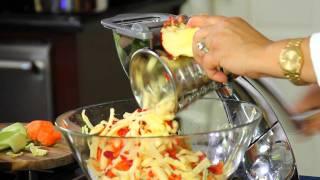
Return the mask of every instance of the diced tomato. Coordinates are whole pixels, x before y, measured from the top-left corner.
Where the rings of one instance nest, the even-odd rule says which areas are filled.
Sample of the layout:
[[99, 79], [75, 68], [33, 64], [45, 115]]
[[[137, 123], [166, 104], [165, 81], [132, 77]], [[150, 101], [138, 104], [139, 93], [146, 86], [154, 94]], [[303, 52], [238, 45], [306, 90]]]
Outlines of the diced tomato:
[[167, 120], [164, 122], [168, 125], [172, 128], [173, 128], [173, 125], [171, 120]]
[[118, 149], [114, 151], [113, 154], [115, 158], [118, 157], [121, 151], [121, 149]]
[[113, 152], [111, 151], [105, 151], [103, 154], [106, 158], [111, 160], [115, 158]]
[[123, 160], [119, 162], [115, 167], [117, 169], [122, 171], [126, 171], [129, 170], [133, 163], [133, 160]]
[[170, 77], [168, 73], [167, 72], [163, 72], [163, 75], [168, 82], [170, 79]]
[[150, 178], [154, 177], [154, 174], [152, 170], [151, 169], [148, 173], [148, 175]]
[[173, 169], [171, 170], [176, 170], [176, 167], [175, 166], [170, 164], [169, 166]]
[[171, 174], [168, 178], [168, 180], [181, 180], [181, 175]]
[[206, 158], [206, 155], [204, 153], [201, 155], [199, 155], [199, 160], [201, 161]]
[[197, 163], [193, 162], [190, 163], [190, 164], [192, 168], [192, 169], [196, 167], [197, 165]]
[[118, 157], [123, 147], [123, 145], [119, 145], [118, 147], [113, 146], [113, 153], [114, 157]]
[[112, 149], [115, 156], [119, 156], [117, 155], [116, 154], [120, 152], [120, 151], [124, 146], [124, 142], [120, 139], [115, 139], [109, 143], [111, 143], [111, 145]]
[[168, 156], [174, 159], [178, 159], [177, 158], [176, 156], [177, 152], [175, 148], [171, 148], [173, 149], [167, 149], [166, 152], [170, 155]]
[[120, 155], [120, 158], [123, 160], [127, 160], [127, 157], [123, 155]]
[[109, 170], [104, 174], [110, 178], [116, 177], [116, 175], [110, 170]]
[[130, 129], [127, 127], [123, 128], [120, 128], [122, 129], [118, 130], [117, 134], [121, 137], [125, 137], [125, 136], [129, 131]]
[[101, 159], [102, 150], [99, 146], [97, 149], [97, 153], [96, 158], [98, 161]]
[[143, 112], [148, 110], [147, 109], [143, 109], [139, 108], [135, 111], [139, 112]]
[[224, 166], [223, 162], [219, 162], [219, 163], [215, 165], [211, 165], [208, 169], [211, 173], [219, 175], [223, 174], [223, 166]]

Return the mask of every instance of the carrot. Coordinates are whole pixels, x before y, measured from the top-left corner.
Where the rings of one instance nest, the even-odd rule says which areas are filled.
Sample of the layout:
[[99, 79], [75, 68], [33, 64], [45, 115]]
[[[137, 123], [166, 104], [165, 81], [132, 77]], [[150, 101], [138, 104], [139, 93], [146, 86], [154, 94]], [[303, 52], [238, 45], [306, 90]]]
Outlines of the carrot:
[[35, 141], [36, 140], [37, 140], [38, 133], [40, 128], [41, 128], [41, 121], [35, 120], [37, 121], [33, 121], [27, 125], [27, 132], [28, 136], [30, 139]]
[[61, 133], [58, 131], [54, 131], [53, 134], [54, 138], [60, 140], [62, 137]]
[[46, 146], [50, 146], [54, 145], [57, 141], [61, 139], [61, 133], [55, 129], [53, 124], [49, 121], [41, 120], [34, 120], [27, 125], [27, 132], [28, 136], [31, 140], [39, 142], [42, 145]]

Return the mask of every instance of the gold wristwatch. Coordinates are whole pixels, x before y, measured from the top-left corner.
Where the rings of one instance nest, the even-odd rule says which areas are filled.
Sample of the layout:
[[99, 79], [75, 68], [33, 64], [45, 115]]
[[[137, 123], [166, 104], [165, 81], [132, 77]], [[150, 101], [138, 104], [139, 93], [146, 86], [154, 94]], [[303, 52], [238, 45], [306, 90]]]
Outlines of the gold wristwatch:
[[279, 58], [279, 63], [285, 77], [287, 78], [293, 83], [297, 85], [301, 85], [304, 84], [300, 77], [302, 66], [303, 68], [304, 59], [303, 54], [301, 48], [301, 44], [303, 40], [304, 39], [293, 39], [288, 42], [288, 43], [285, 48], [281, 51]]

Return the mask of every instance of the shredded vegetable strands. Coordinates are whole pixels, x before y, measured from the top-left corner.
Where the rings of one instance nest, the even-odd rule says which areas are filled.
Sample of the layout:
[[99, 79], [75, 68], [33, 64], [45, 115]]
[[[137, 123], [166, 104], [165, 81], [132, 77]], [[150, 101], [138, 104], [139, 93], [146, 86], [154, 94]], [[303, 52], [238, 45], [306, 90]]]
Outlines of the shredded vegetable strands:
[[87, 161], [88, 167], [97, 178], [95, 179], [126, 179], [131, 180], [146, 179], [151, 180], [155, 179], [166, 180], [192, 180], [197, 179], [201, 180], [208, 179], [215, 180], [215, 174], [208, 170], [211, 165], [210, 161], [206, 158], [204, 153], [200, 152], [194, 152], [184, 139], [164, 138], [138, 139], [110, 138], [109, 136], [116, 137], [137, 137], [160, 136], [168, 136], [177, 134], [178, 128], [178, 123], [173, 118], [173, 114], [165, 114], [163, 110], [137, 110], [131, 113], [125, 113], [122, 119], [115, 118], [115, 110], [111, 107], [108, 121], [104, 120], [95, 126], [89, 122], [89, 118], [85, 115], [85, 111], [82, 112], [82, 117], [86, 125], [83, 131], [88, 134], [99, 134], [100, 136], [93, 136], [88, 142], [90, 150], [90, 159]]
[[85, 113], [86, 111], [87, 110], [83, 110], [81, 114], [83, 120], [89, 129], [92, 129], [93, 127], [93, 126], [90, 121], [88, 117], [87, 117]]
[[109, 130], [113, 123], [115, 116], [114, 118], [115, 112], [114, 108], [110, 108], [110, 113], [107, 125], [106, 126], [108, 130]]
[[157, 177], [161, 180], [168, 180], [168, 177], [165, 173], [159, 166], [155, 164], [155, 165], [152, 166], [152, 171], [154, 171]]
[[211, 164], [207, 158], [203, 159], [192, 171], [193, 174], [198, 174], [205, 169], [207, 169]]
[[118, 136], [117, 133], [119, 130], [125, 127], [128, 127], [130, 125], [131, 121], [126, 119], [122, 119], [124, 120], [119, 121], [113, 126], [112, 127], [108, 133], [107, 132], [107, 136]]

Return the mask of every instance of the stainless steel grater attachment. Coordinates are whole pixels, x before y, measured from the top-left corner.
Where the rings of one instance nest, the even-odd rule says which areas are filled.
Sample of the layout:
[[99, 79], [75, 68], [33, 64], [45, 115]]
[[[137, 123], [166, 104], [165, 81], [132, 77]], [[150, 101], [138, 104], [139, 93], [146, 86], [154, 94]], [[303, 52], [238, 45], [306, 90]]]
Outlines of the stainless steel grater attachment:
[[177, 111], [210, 91], [220, 89], [225, 85], [215, 82], [208, 79], [203, 70], [192, 58], [186, 57], [180, 57], [174, 60], [170, 60], [170, 58], [165, 52], [161, 45], [160, 32], [164, 22], [172, 15], [164, 14], [124, 14], [102, 20], [102, 26], [113, 30], [114, 38], [118, 54], [123, 67], [129, 77], [133, 93], [140, 106], [146, 108], [152, 107], [165, 98], [169, 97], [176, 102], [174, 106], [174, 111]]
[[157, 13], [153, 14], [122, 14], [109, 18], [104, 19], [100, 22], [104, 27], [112, 30], [114, 38], [116, 49], [121, 63], [127, 75], [128, 75], [129, 66], [129, 62], [133, 53], [139, 49], [143, 48], [148, 47], [152, 49], [156, 48], [160, 48], [160, 30], [164, 21], [166, 21], [170, 15], [168, 14]]

